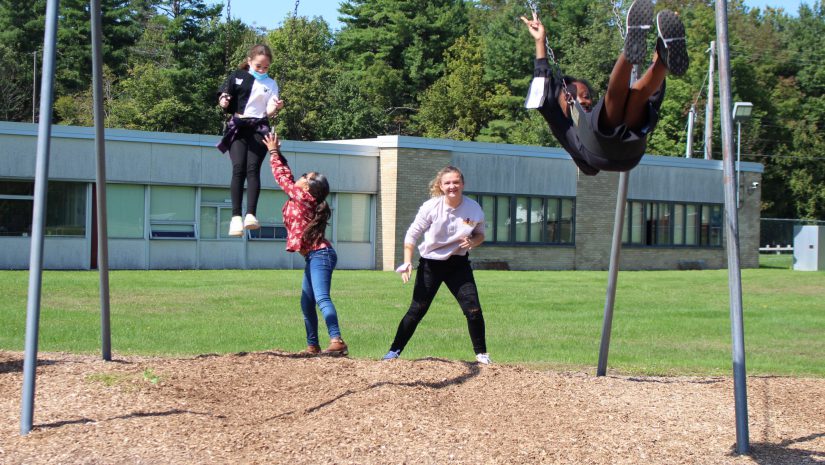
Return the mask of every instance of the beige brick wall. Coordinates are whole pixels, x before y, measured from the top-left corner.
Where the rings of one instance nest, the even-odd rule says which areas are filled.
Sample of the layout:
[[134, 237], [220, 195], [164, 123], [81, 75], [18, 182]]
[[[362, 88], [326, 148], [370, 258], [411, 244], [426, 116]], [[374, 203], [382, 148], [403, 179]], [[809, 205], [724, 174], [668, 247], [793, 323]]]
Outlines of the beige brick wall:
[[571, 246], [519, 246], [515, 247], [482, 245], [482, 246], [469, 252], [475, 267], [481, 262], [505, 262], [511, 270], [570, 270], [575, 268], [575, 249]]
[[376, 246], [377, 252], [376, 263], [378, 268], [384, 270], [393, 270], [403, 259], [403, 240], [407, 229], [414, 219], [420, 205], [429, 198], [429, 183], [440, 169], [450, 164], [452, 153], [445, 151], [400, 148], [402, 149], [382, 149], [379, 174], [380, 184], [377, 220], [378, 240]]
[[[740, 268], [759, 268], [759, 251], [761, 200], [761, 173], [743, 172], [741, 178], [739, 221], [740, 255]], [[760, 186], [755, 189], [749, 189], [753, 182], [757, 182]]]
[[397, 165], [398, 149], [381, 149], [379, 164], [379, 183], [376, 213], [376, 269], [387, 270], [393, 269], [396, 228], [396, 212], [398, 185], [397, 177], [398, 173]]
[[590, 270], [604, 270], [608, 268], [610, 255], [619, 175], [614, 172], [602, 172], [595, 176], [587, 176], [579, 173], [577, 183], [577, 192], [575, 216], [575, 265], [573, 269]]

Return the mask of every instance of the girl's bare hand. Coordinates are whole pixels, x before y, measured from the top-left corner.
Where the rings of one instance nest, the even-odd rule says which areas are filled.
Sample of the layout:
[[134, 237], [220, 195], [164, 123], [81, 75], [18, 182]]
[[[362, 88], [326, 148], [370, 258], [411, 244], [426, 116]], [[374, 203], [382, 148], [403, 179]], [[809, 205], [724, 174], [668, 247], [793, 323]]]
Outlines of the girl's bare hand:
[[271, 132], [264, 137], [263, 141], [269, 150], [273, 150], [280, 151], [280, 141], [277, 133]]
[[224, 109], [226, 109], [229, 105], [231, 98], [232, 97], [228, 94], [224, 93], [219, 97], [219, 106]]
[[546, 36], [546, 32], [544, 26], [541, 21], [538, 17], [535, 11], [532, 15], [532, 20], [530, 20], [524, 16], [519, 17], [528, 28], [528, 30], [533, 38], [538, 41], [544, 41]]

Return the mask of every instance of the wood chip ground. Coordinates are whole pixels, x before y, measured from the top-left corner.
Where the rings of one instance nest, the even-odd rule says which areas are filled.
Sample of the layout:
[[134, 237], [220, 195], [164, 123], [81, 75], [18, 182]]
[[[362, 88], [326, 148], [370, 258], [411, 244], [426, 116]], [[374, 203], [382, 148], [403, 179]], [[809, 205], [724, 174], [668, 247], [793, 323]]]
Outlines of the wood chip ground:
[[468, 362], [428, 359], [387, 362], [323, 357], [306, 358], [279, 351], [188, 358], [118, 357], [107, 363], [94, 356], [53, 353], [39, 354], [33, 432], [20, 436], [23, 353], [0, 351], [0, 464], [165, 464], [761, 464], [825, 464], [825, 379], [748, 377], [750, 455], [736, 455], [733, 380], [729, 377], [654, 377], [610, 376], [598, 378], [591, 373], [541, 371], [508, 365], [482, 366]]

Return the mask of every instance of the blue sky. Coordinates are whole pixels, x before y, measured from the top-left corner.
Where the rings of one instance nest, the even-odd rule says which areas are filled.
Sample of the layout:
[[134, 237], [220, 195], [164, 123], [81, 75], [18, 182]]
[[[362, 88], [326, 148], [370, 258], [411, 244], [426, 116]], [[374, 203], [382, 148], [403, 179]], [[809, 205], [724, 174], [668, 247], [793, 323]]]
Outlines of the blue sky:
[[[270, 28], [277, 27], [287, 15], [291, 15], [295, 4], [294, 0], [276, 0], [272, 1], [250, 0], [231, 0], [232, 17], [239, 18], [248, 24], [254, 24], [261, 27]], [[340, 25], [337, 19], [338, 15], [338, 10], [341, 0], [301, 0], [298, 9], [299, 15], [312, 17], [321, 16], [335, 29], [339, 29]], [[784, 8], [786, 12], [795, 15], [800, 4], [805, 3], [809, 5], [813, 5], [813, 0], [745, 0], [745, 4], [752, 8], [763, 8], [767, 6], [778, 8]], [[225, 3], [225, 0], [207, 0], [208, 4]], [[263, 7], [263, 5], [274, 5], [270, 7]]]

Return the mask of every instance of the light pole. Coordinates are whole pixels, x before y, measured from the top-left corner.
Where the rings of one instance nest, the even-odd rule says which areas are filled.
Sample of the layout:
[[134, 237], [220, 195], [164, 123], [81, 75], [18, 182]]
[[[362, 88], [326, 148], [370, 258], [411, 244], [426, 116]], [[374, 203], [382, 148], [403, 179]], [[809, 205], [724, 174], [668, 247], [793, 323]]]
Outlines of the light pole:
[[741, 123], [747, 121], [751, 118], [753, 106], [752, 102], [735, 102], [733, 110], [733, 120], [737, 125], [737, 152], [736, 175], [736, 194], [737, 208], [740, 208], [740, 174], [741, 170], [740, 166], [741, 160]]

